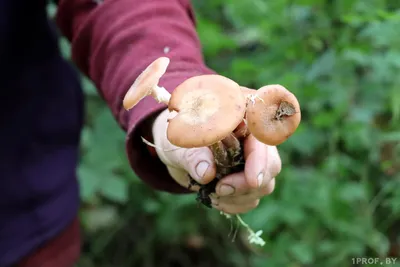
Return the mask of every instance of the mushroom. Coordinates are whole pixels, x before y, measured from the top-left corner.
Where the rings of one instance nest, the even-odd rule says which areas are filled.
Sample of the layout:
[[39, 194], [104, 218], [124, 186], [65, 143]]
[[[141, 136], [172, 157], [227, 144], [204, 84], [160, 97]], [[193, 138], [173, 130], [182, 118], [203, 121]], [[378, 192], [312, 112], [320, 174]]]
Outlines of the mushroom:
[[301, 115], [300, 106], [298, 101], [294, 94], [281, 85], [275, 84], [277, 85], [267, 85], [257, 90], [255, 95], [247, 100], [249, 101], [246, 110], [246, 115], [247, 127], [251, 134], [258, 140], [268, 145], [278, 145], [282, 143], [294, 133], [298, 126], [301, 120]]
[[248, 88], [243, 86], [240, 86], [240, 88], [245, 97], [247, 98], [252, 95], [254, 95], [257, 91], [258, 90]]
[[[244, 117], [243, 120], [233, 132], [235, 137], [241, 139], [243, 139], [247, 137], [250, 133], [247, 128], [247, 122], [244, 115]], [[240, 86], [242, 93], [245, 97], [246, 101], [248, 100], [255, 101], [253, 100], [255, 93], [256, 95], [257, 90], [248, 88], [243, 86]]]
[[132, 85], [127, 92], [124, 98], [123, 103], [124, 108], [128, 110], [132, 108], [145, 97], [150, 95], [159, 103], [163, 103], [168, 105], [171, 95], [164, 87], [157, 86], [160, 79], [165, 73], [168, 66], [170, 62], [170, 59], [166, 57], [160, 57], [155, 60], [140, 74]]
[[211, 200], [209, 195], [215, 191], [215, 187], [218, 181], [225, 176], [236, 171], [241, 167], [242, 155], [241, 147], [240, 143], [233, 134], [233, 130], [242, 122], [245, 114], [246, 100], [238, 84], [230, 79], [216, 74], [195, 76], [186, 80], [173, 90], [169, 104], [169, 110], [177, 112], [175, 117], [171, 118], [167, 129], [167, 137], [170, 142], [176, 146], [185, 148], [202, 147], [208, 146], [212, 151], [217, 169], [215, 179], [206, 185], [201, 185], [190, 178], [189, 188], [194, 185], [200, 185], [197, 199], [207, 207], [211, 207]]
[[174, 89], [169, 104], [169, 111], [177, 111], [177, 115], [169, 121], [169, 125], [167, 131], [167, 136], [170, 142], [176, 146], [188, 148], [209, 146], [224, 139], [228, 135], [240, 124], [243, 119], [245, 112], [245, 97], [241, 92], [240, 87], [237, 83], [226, 77], [214, 74], [196, 76], [188, 79]]

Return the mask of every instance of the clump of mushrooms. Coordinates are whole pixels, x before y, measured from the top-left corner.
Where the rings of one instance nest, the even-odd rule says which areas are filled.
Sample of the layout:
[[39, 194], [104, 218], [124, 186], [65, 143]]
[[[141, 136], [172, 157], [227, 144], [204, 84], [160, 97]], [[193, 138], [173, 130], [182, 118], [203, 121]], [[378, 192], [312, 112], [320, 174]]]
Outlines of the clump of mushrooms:
[[215, 180], [205, 185], [200, 185], [191, 178], [188, 187], [195, 185], [200, 187], [196, 200], [211, 208], [210, 194], [215, 193], [215, 187], [220, 179], [231, 173], [243, 171], [244, 167], [242, 147], [244, 139], [250, 134], [264, 144], [276, 146], [282, 143], [294, 133], [301, 120], [300, 104], [291, 92], [281, 85], [267, 85], [256, 90], [241, 86], [232, 80], [220, 75], [213, 74], [194, 76], [184, 81], [173, 90], [171, 95], [165, 88], [158, 86], [159, 79], [164, 75], [170, 62], [168, 57], [160, 57], [151, 63], [138, 77], [127, 93], [123, 101], [124, 108], [128, 110], [132, 108], [142, 99], [147, 96], [152, 96], [157, 102], [166, 104], [170, 112], [176, 112], [176, 116], [168, 120], [167, 138], [175, 146], [184, 148], [203, 147], [208, 146], [213, 153], [217, 169]]
[[211, 74], [209, 75], [202, 75], [193, 77], [186, 80], [174, 89], [168, 106], [169, 110], [177, 112], [177, 115], [169, 121], [167, 132], [167, 137], [170, 142], [176, 146], [187, 148], [208, 146], [211, 150], [213, 154], [216, 166], [216, 176], [213, 181], [205, 185], [197, 184], [192, 178], [189, 186], [198, 185], [200, 188], [197, 199], [207, 207], [211, 207], [211, 200], [209, 195], [215, 192], [215, 187], [218, 181], [225, 176], [231, 173], [243, 170], [241, 147], [240, 141], [234, 136], [233, 132], [243, 120], [245, 114], [246, 102], [246, 98], [241, 92], [240, 86], [235, 82], [223, 76]]
[[168, 121], [167, 138], [175, 146], [185, 148], [201, 147], [208, 146], [214, 155], [217, 170], [215, 179], [207, 185], [198, 185], [192, 178], [189, 187], [197, 184], [200, 188], [197, 199], [210, 208], [211, 202], [209, 195], [215, 191], [215, 186], [219, 179], [231, 173], [243, 170], [242, 142], [247, 135], [251, 134], [262, 143], [275, 146], [281, 144], [295, 132], [301, 120], [300, 105], [296, 98], [291, 92], [281, 85], [267, 85], [256, 90], [241, 86], [232, 80], [223, 76], [214, 74], [194, 76], [186, 80], [176, 87], [171, 94], [164, 88], [157, 85], [159, 81], [166, 71], [170, 61], [168, 57], [160, 57], [153, 61], [137, 78], [126, 94], [123, 103], [124, 108], [128, 110], [132, 108], [142, 99], [147, 96], [152, 96], [157, 102], [166, 104], [171, 112], [177, 112], [176, 116]]

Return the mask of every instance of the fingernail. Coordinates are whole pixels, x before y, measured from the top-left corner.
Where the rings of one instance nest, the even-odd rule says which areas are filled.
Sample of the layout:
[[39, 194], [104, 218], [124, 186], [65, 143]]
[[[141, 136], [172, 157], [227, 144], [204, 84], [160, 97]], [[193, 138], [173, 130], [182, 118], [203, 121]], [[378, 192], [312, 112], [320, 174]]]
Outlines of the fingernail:
[[257, 177], [258, 185], [258, 187], [261, 187], [262, 183], [263, 183], [264, 173], [262, 172], [260, 172]]
[[221, 184], [219, 191], [220, 192], [219, 195], [222, 196], [227, 196], [233, 194], [235, 190], [232, 186], [228, 185], [224, 185], [226, 184], [222, 185]]
[[203, 178], [206, 172], [209, 167], [209, 163], [205, 161], [201, 161], [201, 162], [197, 164], [196, 168], [196, 172], [199, 177], [202, 178]]

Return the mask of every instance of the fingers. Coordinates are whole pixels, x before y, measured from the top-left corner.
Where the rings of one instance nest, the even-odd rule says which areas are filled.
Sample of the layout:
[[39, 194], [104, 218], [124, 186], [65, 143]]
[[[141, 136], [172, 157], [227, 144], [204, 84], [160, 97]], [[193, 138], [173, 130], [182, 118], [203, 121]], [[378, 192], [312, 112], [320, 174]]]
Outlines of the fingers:
[[215, 177], [216, 173], [216, 168], [211, 150], [207, 148], [194, 148], [190, 149], [183, 149], [178, 151], [173, 155], [171, 156], [171, 160], [177, 164], [180, 167], [188, 172], [191, 177], [199, 183], [204, 184], [209, 183]]
[[258, 141], [251, 135], [246, 140], [244, 146], [244, 154], [246, 163], [244, 172], [236, 173], [226, 176], [218, 183], [216, 191], [218, 195], [222, 196], [233, 195], [235, 196], [248, 193], [248, 192], [262, 188], [265, 186], [270, 186], [270, 182], [274, 177], [278, 175], [281, 169], [281, 161], [276, 147], [272, 146], [268, 146]]
[[270, 194], [274, 190], [275, 184], [275, 179], [273, 179], [267, 183], [263, 184], [262, 187], [251, 191], [247, 191], [243, 194], [239, 195], [234, 194], [229, 196], [222, 196], [216, 195], [212, 196], [212, 203], [214, 208], [229, 214], [236, 214], [245, 213], [257, 207], [259, 203], [261, 198], [265, 196]]
[[260, 187], [256, 188], [252, 188], [247, 184], [245, 176], [243, 172], [239, 173], [232, 174], [222, 179], [218, 183], [216, 188], [216, 192], [219, 197], [238, 197], [243, 195], [256, 194], [258, 196], [262, 196], [270, 194], [274, 190], [275, 182], [275, 178], [269, 179], [264, 179]]
[[[189, 182], [190, 182], [188, 174], [186, 171], [180, 168], [170, 167], [172, 166], [166, 166], [169, 173], [171, 177], [173, 177], [176, 182], [182, 186], [186, 188], [190, 187], [189, 186]], [[194, 186], [190, 188], [194, 191], [198, 191], [199, 188], [196, 186]]]
[[281, 169], [281, 161], [276, 147], [266, 145], [257, 141], [251, 134], [244, 144], [244, 154], [246, 162], [245, 168], [243, 172], [231, 174], [225, 177], [218, 182], [216, 189], [216, 195], [212, 198], [213, 206], [217, 209], [230, 214], [234, 214], [245, 213], [253, 209], [258, 205], [260, 198], [273, 192], [275, 185], [275, 181], [274, 177], [278, 175]]
[[269, 183], [263, 186], [263, 187], [256, 190], [246, 192], [245, 194], [237, 195], [224, 196], [222, 197], [218, 195], [215, 198], [215, 203], [220, 203], [225, 202], [230, 204], [239, 205], [244, 203], [249, 202], [255, 199], [258, 199], [265, 196], [265, 195], [269, 195], [273, 191], [275, 184], [275, 179], [272, 179]]
[[281, 169], [281, 161], [276, 147], [266, 145], [260, 142], [251, 135], [249, 135], [244, 144], [244, 155], [246, 163], [245, 168], [245, 175], [247, 184], [251, 188], [255, 188], [260, 187], [264, 179], [270, 180], [274, 177], [278, 175]]
[[210, 182], [215, 177], [216, 173], [216, 168], [211, 150], [205, 147], [203, 148], [180, 149], [164, 152], [164, 155], [168, 162], [167, 165], [170, 175], [177, 180], [183, 181], [184, 179], [188, 180], [187, 174], [196, 181], [201, 184], [205, 184]]
[[228, 214], [241, 214], [246, 213], [251, 210], [256, 208], [259, 204], [260, 200], [258, 199], [254, 199], [254, 200], [243, 203], [239, 205], [237, 205], [225, 202], [214, 204], [213, 205], [214, 208]]
[[257, 140], [251, 135], [245, 140], [244, 149], [244, 155], [246, 163], [245, 168], [245, 175], [247, 183], [251, 188], [256, 188], [260, 186], [266, 173], [267, 168], [268, 156], [268, 146], [262, 143]]
[[221, 179], [218, 183], [216, 187], [216, 193], [220, 196], [236, 196], [241, 195], [246, 193], [250, 190], [252, 189], [248, 184], [246, 180], [244, 172], [240, 172], [238, 173], [234, 173], [227, 176]]

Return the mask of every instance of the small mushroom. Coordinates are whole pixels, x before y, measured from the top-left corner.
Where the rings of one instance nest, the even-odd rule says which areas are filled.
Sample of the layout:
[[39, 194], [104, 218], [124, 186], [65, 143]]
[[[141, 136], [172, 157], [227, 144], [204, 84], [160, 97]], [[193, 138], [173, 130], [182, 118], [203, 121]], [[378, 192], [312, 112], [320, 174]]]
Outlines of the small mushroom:
[[231, 133], [240, 124], [244, 117], [246, 100], [238, 84], [230, 79], [219, 75], [211, 74], [196, 76], [188, 79], [174, 89], [169, 104], [169, 111], [177, 111], [177, 115], [169, 121], [167, 132], [167, 137], [171, 143], [177, 146], [187, 148], [209, 146], [217, 142], [222, 140]]
[[132, 108], [140, 101], [145, 97], [150, 95], [159, 103], [163, 103], [168, 105], [171, 94], [163, 87], [157, 86], [160, 79], [165, 73], [168, 66], [170, 62], [170, 59], [166, 57], [159, 57], [150, 64], [137, 78], [133, 84], [129, 89], [126, 94], [123, 101], [123, 105], [126, 110], [128, 110]]
[[249, 101], [246, 111], [247, 128], [255, 138], [268, 145], [278, 145], [282, 143], [294, 133], [301, 121], [301, 115], [300, 106], [298, 101], [294, 94], [281, 85], [269, 85], [259, 88], [255, 95], [247, 100]]

